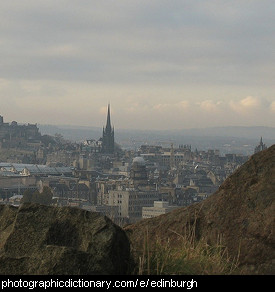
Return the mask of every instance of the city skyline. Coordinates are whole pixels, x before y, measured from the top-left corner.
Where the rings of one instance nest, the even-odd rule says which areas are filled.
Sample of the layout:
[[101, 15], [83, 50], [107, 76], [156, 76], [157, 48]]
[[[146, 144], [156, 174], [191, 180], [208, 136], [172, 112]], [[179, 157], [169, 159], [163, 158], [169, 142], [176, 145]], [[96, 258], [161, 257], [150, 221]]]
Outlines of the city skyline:
[[8, 123], [13, 120], [40, 124], [92, 126], [103, 127], [107, 111], [107, 103], [111, 105], [112, 124], [118, 129], [173, 129], [196, 128], [219, 126], [275, 126], [274, 62], [274, 15], [275, 5], [273, 1], [149, 1], [77, 1], [17, 1], [4, 1], [0, 2], [0, 51], [2, 57], [0, 75], [0, 113]]

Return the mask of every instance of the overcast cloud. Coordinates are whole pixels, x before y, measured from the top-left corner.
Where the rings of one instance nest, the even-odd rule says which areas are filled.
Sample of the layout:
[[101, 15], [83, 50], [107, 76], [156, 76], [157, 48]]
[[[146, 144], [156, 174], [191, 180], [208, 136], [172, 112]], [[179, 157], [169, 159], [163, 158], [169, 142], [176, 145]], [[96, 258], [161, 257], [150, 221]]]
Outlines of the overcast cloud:
[[249, 126], [275, 126], [275, 96], [274, 89], [275, 72], [275, 2], [271, 0], [206, 1], [122, 0], [112, 1], [74, 0], [15, 0], [11, 1], [1, 0], [0, 5], [0, 113], [6, 121], [31, 122], [51, 124], [64, 124], [94, 126], [102, 126], [105, 122], [107, 103], [111, 103], [112, 121], [116, 128], [134, 128], [173, 129], [197, 127], [234, 125]]

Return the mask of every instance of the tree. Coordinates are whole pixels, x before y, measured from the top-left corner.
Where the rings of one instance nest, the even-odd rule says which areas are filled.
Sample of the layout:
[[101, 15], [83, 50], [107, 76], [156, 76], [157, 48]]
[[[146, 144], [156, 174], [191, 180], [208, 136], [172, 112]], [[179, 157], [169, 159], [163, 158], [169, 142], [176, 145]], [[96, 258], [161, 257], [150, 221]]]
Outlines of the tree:
[[33, 191], [29, 189], [28, 188], [25, 192], [24, 190], [23, 196], [21, 200], [21, 203], [30, 202], [32, 202], [32, 199]]
[[53, 202], [52, 201], [53, 194], [50, 188], [45, 186], [44, 188], [43, 186], [43, 191], [40, 193], [39, 191], [35, 191], [27, 190], [23, 193], [22, 203], [26, 202], [43, 204], [44, 205], [49, 205]]

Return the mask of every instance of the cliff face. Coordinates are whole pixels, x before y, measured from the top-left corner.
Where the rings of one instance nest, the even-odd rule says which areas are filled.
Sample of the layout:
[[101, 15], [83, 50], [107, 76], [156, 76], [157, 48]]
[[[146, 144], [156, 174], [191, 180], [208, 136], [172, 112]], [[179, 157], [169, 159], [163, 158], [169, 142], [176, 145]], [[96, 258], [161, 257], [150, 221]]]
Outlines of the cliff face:
[[24, 204], [19, 208], [8, 206], [0, 205], [0, 274], [45, 274], [58, 275], [74, 274], [78, 275], [113, 274], [126, 274], [127, 272], [130, 254], [129, 243], [128, 239], [124, 231], [107, 218], [98, 214], [74, 208], [64, 207], [60, 208], [40, 205], [36, 204]]
[[179, 244], [180, 236], [192, 231], [197, 239], [204, 238], [211, 244], [216, 243], [218, 238], [222, 238], [222, 244], [227, 247], [229, 255], [233, 258], [239, 257], [240, 266], [244, 268], [245, 273], [261, 274], [268, 273], [275, 273], [274, 261], [275, 257], [275, 238], [274, 234], [275, 228], [274, 220], [275, 208], [275, 144], [267, 149], [254, 155], [222, 184], [218, 191], [204, 201], [185, 208], [176, 209], [170, 213], [154, 218], [143, 220], [136, 224], [128, 226], [125, 229], [128, 234], [132, 244], [132, 251], [138, 253], [143, 243], [144, 234], [151, 240], [161, 239], [166, 241], [169, 237], [170, 242], [175, 245]]

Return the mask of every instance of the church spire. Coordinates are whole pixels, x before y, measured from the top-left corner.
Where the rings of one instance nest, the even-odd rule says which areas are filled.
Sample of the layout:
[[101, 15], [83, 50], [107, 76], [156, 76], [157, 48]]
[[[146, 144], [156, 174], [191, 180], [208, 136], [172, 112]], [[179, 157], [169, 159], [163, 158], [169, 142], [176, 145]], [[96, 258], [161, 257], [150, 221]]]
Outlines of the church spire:
[[259, 145], [256, 147], [255, 148], [254, 153], [260, 152], [261, 151], [267, 149], [267, 147], [263, 142], [263, 141], [262, 137], [261, 137]]
[[107, 131], [111, 132], [112, 128], [111, 125], [110, 110], [110, 104], [108, 104], [108, 111], [107, 116], [106, 131]]
[[108, 104], [107, 119], [105, 130], [103, 126], [102, 146], [102, 152], [111, 154], [114, 153], [114, 127], [113, 129], [111, 125], [110, 108], [110, 104]]

